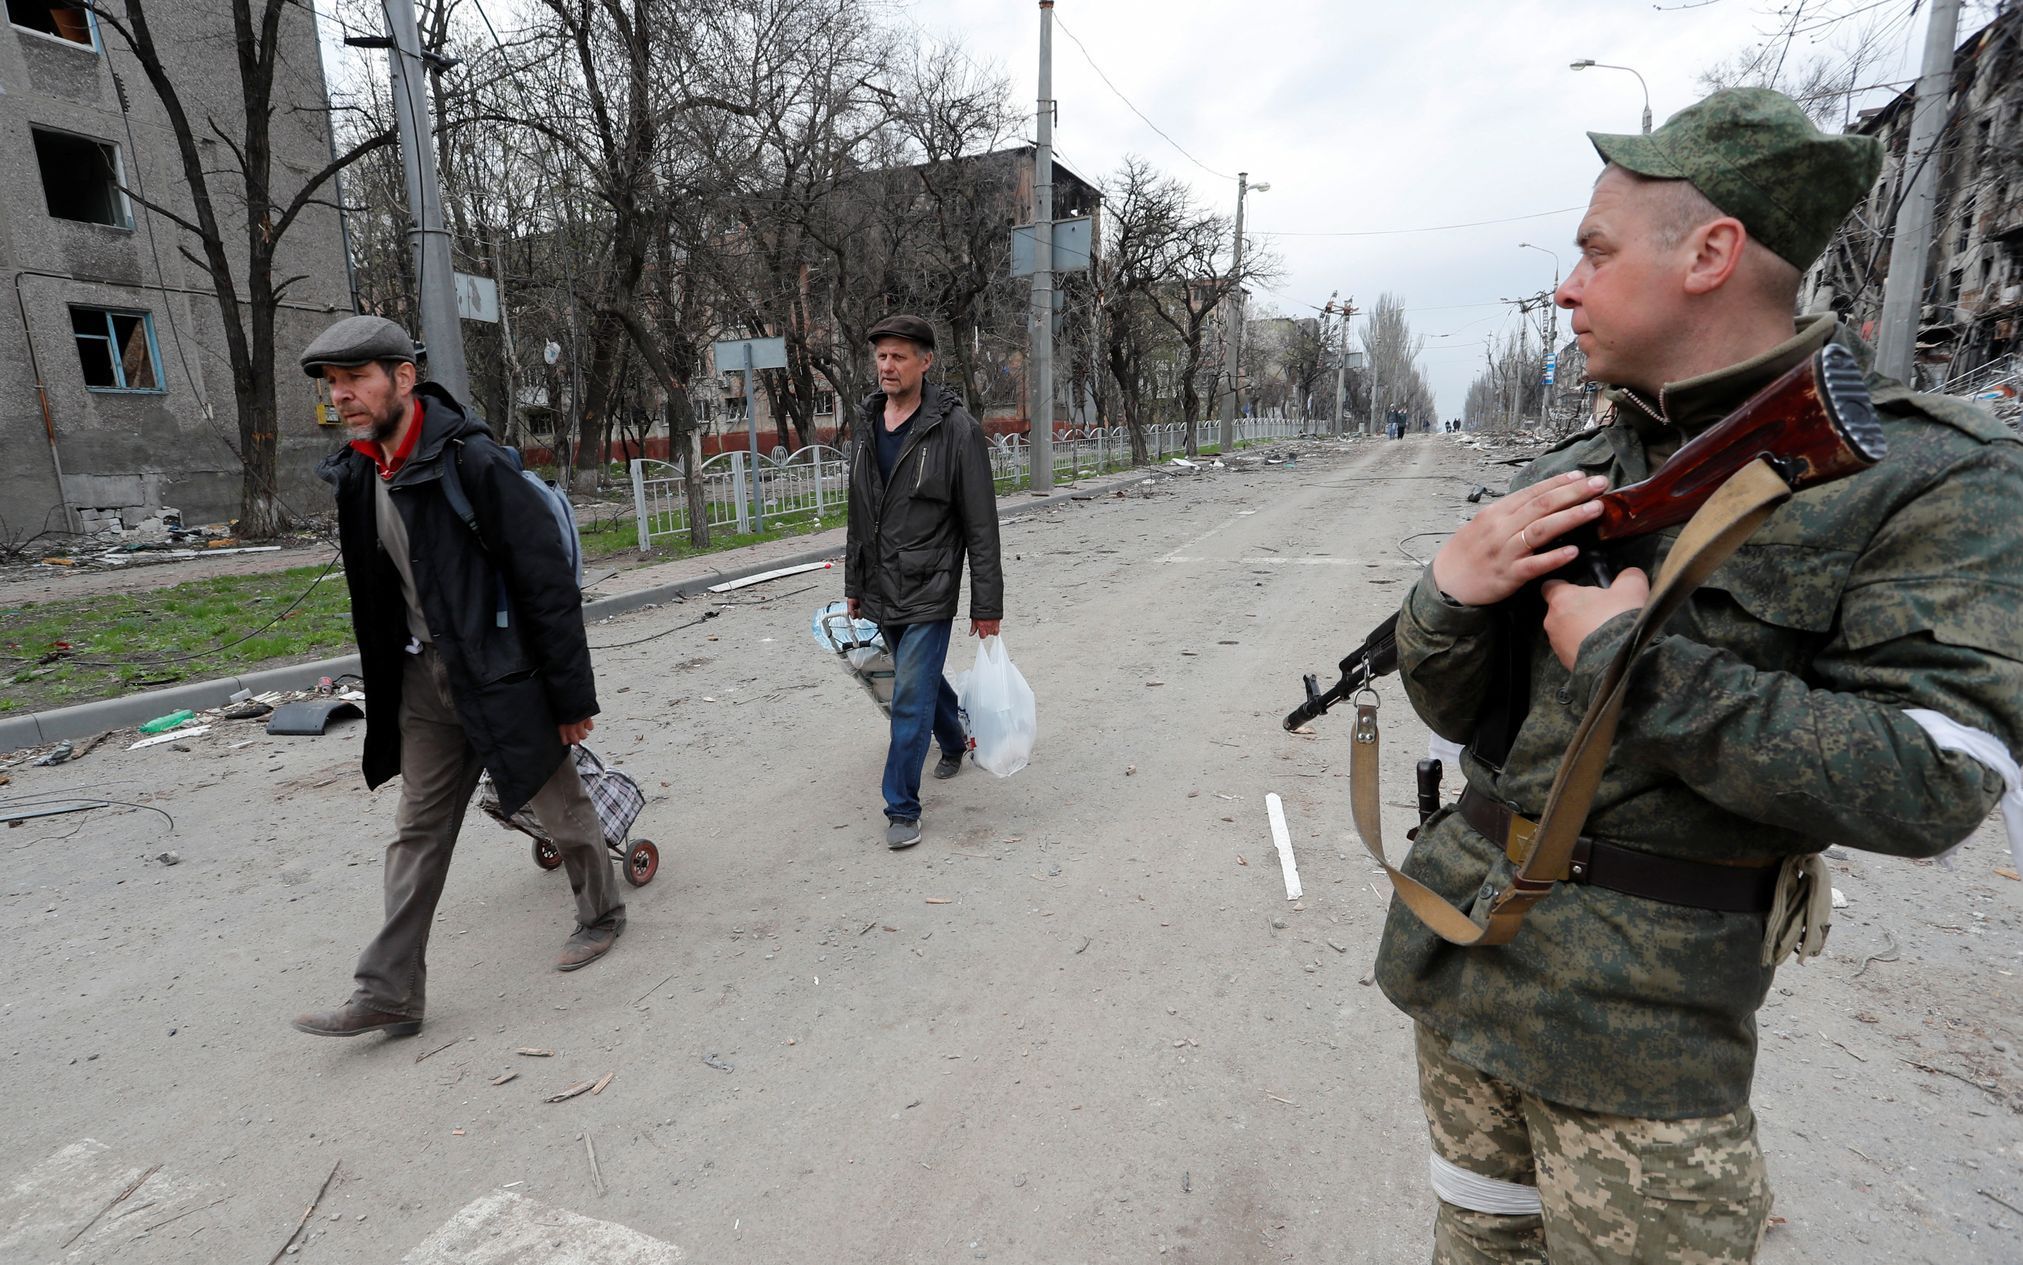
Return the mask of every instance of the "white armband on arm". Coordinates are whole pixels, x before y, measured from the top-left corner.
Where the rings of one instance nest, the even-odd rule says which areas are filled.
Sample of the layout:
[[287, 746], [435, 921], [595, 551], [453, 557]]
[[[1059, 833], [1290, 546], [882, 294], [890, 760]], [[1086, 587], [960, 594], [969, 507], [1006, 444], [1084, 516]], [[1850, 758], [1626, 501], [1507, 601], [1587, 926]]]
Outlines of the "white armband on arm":
[[1997, 738], [1986, 732], [1963, 725], [1937, 712], [1925, 709], [1907, 709], [1904, 714], [1922, 728], [1940, 749], [1969, 755], [2004, 780], [2006, 791], [1999, 803], [2008, 837], [2013, 864], [2023, 872], [2023, 769]]

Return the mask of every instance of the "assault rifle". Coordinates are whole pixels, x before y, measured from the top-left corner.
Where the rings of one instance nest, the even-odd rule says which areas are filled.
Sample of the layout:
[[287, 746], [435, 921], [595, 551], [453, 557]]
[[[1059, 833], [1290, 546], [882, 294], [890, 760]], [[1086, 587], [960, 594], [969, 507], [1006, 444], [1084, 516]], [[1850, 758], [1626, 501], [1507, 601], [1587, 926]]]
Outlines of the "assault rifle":
[[[1612, 548], [1686, 522], [1732, 475], [1759, 458], [1766, 459], [1794, 492], [1851, 475], [1884, 458], [1888, 447], [1855, 357], [1843, 346], [1831, 343], [1763, 389], [1715, 425], [1684, 444], [1649, 479], [1601, 494], [1599, 518], [1563, 535], [1555, 546], [1578, 545], [1581, 557], [1556, 575], [1573, 582], [1607, 586], [1615, 570]], [[1295, 730], [1398, 667], [1395, 613], [1370, 633], [1361, 646], [1339, 663], [1340, 680], [1324, 692], [1313, 674], [1304, 676], [1305, 701], [1284, 718], [1284, 729]]]

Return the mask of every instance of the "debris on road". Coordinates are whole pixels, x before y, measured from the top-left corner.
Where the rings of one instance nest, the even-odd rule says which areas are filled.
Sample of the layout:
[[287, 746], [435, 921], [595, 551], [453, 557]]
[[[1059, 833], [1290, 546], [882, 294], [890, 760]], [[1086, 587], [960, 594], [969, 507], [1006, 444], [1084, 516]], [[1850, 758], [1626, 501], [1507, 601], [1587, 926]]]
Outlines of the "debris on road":
[[499, 1076], [492, 1079], [490, 1084], [495, 1087], [501, 1086], [517, 1078], [519, 1074], [517, 1071], [508, 1071]]
[[1282, 800], [1278, 794], [1274, 792], [1266, 794], [1266, 804], [1268, 819], [1274, 842], [1281, 864], [1285, 884], [1286, 898], [1290, 901], [1297, 901], [1303, 893], [1285, 819]]
[[158, 734], [152, 737], [144, 738], [130, 745], [127, 750], [132, 751], [174, 742], [208, 733], [212, 727], [208, 723]]
[[166, 867], [174, 866], [180, 863], [181, 859], [178, 853], [171, 851], [164, 851], [152, 858]]
[[833, 569], [834, 562], [822, 561], [775, 569], [711, 586], [706, 590], [711, 593], [724, 593], [776, 579], [818, 570]]
[[515, 1050], [518, 1055], [533, 1057], [553, 1057], [555, 1052], [550, 1049], [525, 1047]]
[[702, 1060], [705, 1065], [727, 1073], [734, 1070], [734, 1066], [722, 1060], [718, 1054], [712, 1053], [703, 1056]]
[[322, 736], [333, 721], [344, 719], [363, 719], [364, 712], [357, 702], [341, 697], [287, 703], [273, 711], [266, 727], [267, 734], [286, 736]]
[[591, 1089], [596, 1082], [592, 1081], [582, 1081], [546, 1098], [547, 1103], [559, 1103], [580, 1095]]
[[40, 758], [33, 762], [35, 767], [51, 767], [62, 764], [72, 757], [74, 749], [70, 742], [65, 741]]
[[181, 709], [144, 723], [138, 727], [138, 731], [145, 735], [160, 734], [189, 722], [194, 718], [194, 713], [188, 709]]
[[601, 1172], [594, 1146], [594, 1141], [587, 1129], [582, 1136], [585, 1147], [591, 1179], [596, 1192], [600, 1197], [606, 1193], [606, 1187]]
[[615, 1075], [615, 1068], [594, 1083], [590, 1091], [593, 1096], [600, 1095], [612, 1080]]
[[335, 1163], [314, 1197], [282, 1246], [270, 1259], [267, 1265], [276, 1265], [282, 1256], [296, 1250], [295, 1241], [314, 1213], [324, 1195], [328, 1190], [341, 1164], [340, 1160]]

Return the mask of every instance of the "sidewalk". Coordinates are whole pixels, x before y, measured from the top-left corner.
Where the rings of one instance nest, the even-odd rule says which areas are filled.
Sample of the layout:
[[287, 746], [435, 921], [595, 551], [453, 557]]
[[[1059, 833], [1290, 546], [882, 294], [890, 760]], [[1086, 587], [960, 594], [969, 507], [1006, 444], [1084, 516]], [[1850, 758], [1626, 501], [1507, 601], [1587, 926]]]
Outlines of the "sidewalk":
[[[255, 693], [313, 688], [320, 678], [358, 672], [358, 657], [354, 655], [269, 668], [238, 675], [184, 684], [25, 715], [0, 717], [0, 753], [76, 738], [134, 725], [183, 708], [195, 711], [223, 706], [241, 689]], [[848, 528], [839, 527], [819, 533], [790, 537], [731, 550], [631, 568], [585, 589], [584, 617], [587, 624], [659, 603], [685, 598], [712, 585], [782, 567], [822, 561], [836, 562], [833, 585], [841, 596], [841, 564]], [[1045, 496], [1020, 491], [999, 498], [1000, 521], [1104, 495], [1148, 477], [1148, 470], [1132, 470], [1057, 488]], [[304, 565], [299, 551], [287, 551], [297, 557], [289, 565]], [[274, 554], [240, 556], [267, 560]]]

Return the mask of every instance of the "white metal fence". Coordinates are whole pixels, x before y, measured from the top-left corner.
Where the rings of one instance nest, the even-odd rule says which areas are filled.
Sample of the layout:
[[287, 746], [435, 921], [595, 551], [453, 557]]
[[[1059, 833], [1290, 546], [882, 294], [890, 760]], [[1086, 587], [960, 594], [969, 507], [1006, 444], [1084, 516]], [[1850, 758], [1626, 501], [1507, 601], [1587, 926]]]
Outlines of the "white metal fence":
[[[817, 444], [777, 460], [736, 450], [715, 456], [701, 465], [704, 517], [711, 529], [749, 533], [779, 523], [840, 518], [847, 507], [848, 466], [845, 452]], [[650, 552], [654, 539], [689, 532], [687, 487], [678, 465], [653, 459], [634, 459], [630, 464], [639, 549]], [[1057, 434], [1052, 445], [1055, 482], [1067, 483], [1129, 467], [1133, 455], [1127, 427], [1071, 429]], [[993, 437], [989, 453], [994, 485], [1000, 493], [1030, 485], [1030, 449], [1023, 435]], [[1237, 419], [1236, 440], [1239, 445], [1321, 433], [1327, 421], [1272, 415]], [[1181, 423], [1145, 427], [1147, 455], [1157, 463], [1186, 452], [1186, 427]], [[1219, 421], [1212, 419], [1196, 424], [1197, 448], [1214, 448], [1219, 441]], [[762, 508], [754, 505], [755, 489]]]
[[[745, 534], [779, 523], [819, 520], [844, 512], [848, 475], [846, 455], [834, 447], [815, 445], [778, 459], [737, 450], [714, 456], [700, 466], [704, 518], [711, 530], [726, 529]], [[650, 552], [654, 538], [689, 533], [688, 487], [678, 465], [651, 459], [634, 459], [630, 464], [639, 549]]]

